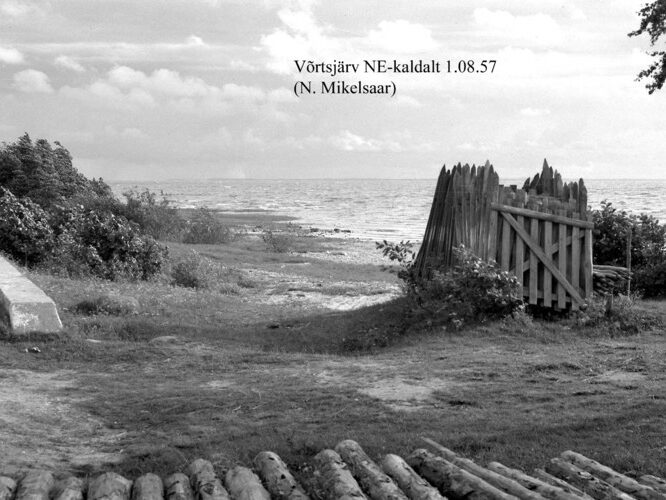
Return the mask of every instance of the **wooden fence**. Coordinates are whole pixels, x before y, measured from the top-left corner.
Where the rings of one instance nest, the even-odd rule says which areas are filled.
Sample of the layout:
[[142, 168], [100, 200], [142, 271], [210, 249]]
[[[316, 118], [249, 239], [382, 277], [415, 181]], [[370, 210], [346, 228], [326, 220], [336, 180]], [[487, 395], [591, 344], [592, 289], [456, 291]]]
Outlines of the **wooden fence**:
[[526, 302], [559, 309], [579, 309], [592, 295], [592, 234], [593, 224], [587, 208], [587, 191], [583, 181], [564, 183], [560, 175], [544, 162], [542, 172], [527, 180], [522, 188], [500, 185], [498, 175], [489, 163], [482, 167], [456, 165], [450, 170], [443, 168], [438, 180], [428, 223], [415, 265], [418, 273], [423, 276], [433, 268], [448, 267], [453, 264], [453, 248], [462, 244], [484, 260], [495, 260], [503, 270], [515, 274], [521, 284]]

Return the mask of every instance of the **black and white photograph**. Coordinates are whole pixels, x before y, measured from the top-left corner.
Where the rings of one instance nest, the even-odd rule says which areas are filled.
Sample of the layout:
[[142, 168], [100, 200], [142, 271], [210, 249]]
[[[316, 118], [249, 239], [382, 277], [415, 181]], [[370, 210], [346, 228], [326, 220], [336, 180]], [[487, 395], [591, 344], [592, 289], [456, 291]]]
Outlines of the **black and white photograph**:
[[666, 500], [666, 0], [133, 0], [0, 0], [0, 500]]

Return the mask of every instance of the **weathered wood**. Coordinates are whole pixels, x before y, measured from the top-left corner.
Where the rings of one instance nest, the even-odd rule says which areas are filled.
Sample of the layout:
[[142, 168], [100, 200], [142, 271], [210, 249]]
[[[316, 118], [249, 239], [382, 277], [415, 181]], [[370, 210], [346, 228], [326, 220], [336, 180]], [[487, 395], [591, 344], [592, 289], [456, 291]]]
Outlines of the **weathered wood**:
[[471, 460], [458, 456], [455, 452], [428, 438], [422, 438], [422, 440], [434, 448], [446, 460], [459, 467], [482, 479], [493, 486], [509, 494], [525, 500], [543, 500], [542, 496], [526, 488], [516, 481], [492, 470], [489, 470], [480, 466]]
[[580, 489], [561, 479], [550, 474], [544, 470], [536, 468], [533, 472], [533, 476], [547, 483], [560, 488], [566, 492], [577, 496], [580, 498], [587, 500], [593, 500], [591, 496], [590, 496]]
[[500, 266], [502, 271], [507, 271], [509, 270], [511, 251], [511, 243], [510, 239], [511, 235], [511, 228], [505, 219], [502, 225], [502, 242], [501, 247]]
[[482, 479], [440, 457], [436, 456], [424, 449], [417, 449], [407, 457], [407, 463], [419, 474], [448, 497], [456, 499], [477, 500], [516, 500], [517, 497], [506, 493], [491, 485]]
[[381, 463], [382, 468], [398, 485], [410, 500], [447, 500], [439, 492], [439, 491], [416, 473], [401, 457], [391, 454], [386, 454]]
[[108, 472], [98, 476], [88, 484], [87, 496], [87, 500], [129, 500], [132, 483], [131, 481], [116, 473], [112, 472]]
[[374, 500], [407, 500], [406, 496], [387, 474], [385, 474], [377, 464], [369, 457], [358, 443], [352, 440], [345, 440], [340, 442], [336, 445], [335, 450], [350, 468], [352, 474], [369, 497]]
[[12, 500], [15, 492], [16, 492], [17, 483], [12, 478], [5, 476], [0, 476], [0, 500]]
[[608, 467], [581, 454], [569, 450], [562, 453], [561, 458], [605, 481], [619, 490], [629, 494], [639, 500], [666, 500], [665, 495], [648, 486], [641, 484], [637, 481], [625, 475], [619, 473]]
[[254, 460], [254, 464], [266, 487], [273, 499], [284, 500], [306, 500], [310, 499], [288, 469], [286, 465], [277, 454], [269, 451], [263, 451], [256, 456]]
[[[538, 270], [538, 259], [536, 253], [533, 251], [530, 252], [530, 270], [529, 274], [530, 278], [529, 283], [529, 304], [537, 304], [538, 300], [538, 279], [539, 275]], [[530, 235], [532, 240], [536, 242], [540, 242], [539, 231], [539, 220], [533, 217], [530, 221]], [[550, 260], [547, 257], [546, 260]]]
[[608, 483], [583, 470], [567, 461], [559, 458], [552, 458], [545, 468], [548, 472], [565, 480], [580, 488], [591, 496], [597, 500], [632, 500], [633, 497], [619, 490]]
[[191, 488], [188, 476], [183, 473], [174, 473], [165, 478], [164, 482], [165, 494], [165, 500], [192, 500], [195, 498]]
[[249, 469], [241, 466], [237, 466], [227, 471], [225, 478], [225, 485], [234, 500], [271, 500], [270, 495], [263, 486], [258, 476]]
[[367, 498], [356, 481], [345, 463], [336, 451], [325, 449], [318, 453], [314, 458], [314, 462], [317, 469], [320, 485], [328, 500], [361, 500]]
[[220, 479], [217, 477], [212, 464], [208, 461], [203, 459], [196, 459], [188, 465], [187, 471], [194, 494], [195, 500], [229, 500], [229, 494], [222, 484]]
[[662, 478], [656, 476], [650, 475], [644, 475], [639, 478], [639, 482], [649, 486], [658, 491], [666, 495], [666, 481]]
[[[571, 263], [571, 280], [570, 282], [573, 288], [577, 291], [579, 290], [581, 257], [580, 252], [580, 243], [579, 234], [580, 230], [577, 226], [572, 228]], [[583, 305], [584, 301], [580, 301], [577, 303], [572, 303], [572, 310], [578, 309], [578, 305]]]
[[137, 478], [133, 483], [131, 495], [131, 500], [162, 500], [164, 497], [164, 486], [160, 477], [152, 473], [147, 473]]
[[20, 479], [16, 495], [16, 500], [48, 500], [51, 491], [55, 483], [52, 473], [48, 471], [38, 470], [30, 470]]
[[530, 476], [519, 470], [507, 467], [497, 462], [490, 462], [487, 467], [491, 470], [514, 480], [529, 490], [533, 491], [545, 498], [552, 500], [580, 500], [579, 496], [565, 491], [561, 488], [552, 485], [542, 480]]
[[68, 476], [68, 477], [58, 480], [53, 489], [51, 497], [54, 500], [83, 500], [84, 482], [79, 478], [72, 476]]
[[[544, 293], [543, 306], [550, 308], [552, 304], [552, 275], [546, 266], [544, 266], [543, 281], [543, 287]], [[552, 254], [551, 250], [553, 230], [552, 222], [548, 221], [544, 221], [544, 237], [543, 239], [545, 252], [548, 259], [552, 259]]]
[[490, 206], [495, 211], [511, 213], [513, 215], [521, 215], [526, 217], [558, 223], [563, 223], [575, 227], [593, 229], [595, 225], [591, 222], [577, 219], [573, 219], [555, 214], [541, 212], [524, 208], [510, 206], [498, 203], [494, 203]]
[[[563, 222], [558, 225], [559, 230], [558, 253], [558, 268], [566, 275], [567, 263], [567, 246], [568, 242], [567, 233], [567, 227]], [[564, 286], [558, 280], [557, 285], [557, 300], [558, 308], [562, 309], [566, 308], [566, 292]]]

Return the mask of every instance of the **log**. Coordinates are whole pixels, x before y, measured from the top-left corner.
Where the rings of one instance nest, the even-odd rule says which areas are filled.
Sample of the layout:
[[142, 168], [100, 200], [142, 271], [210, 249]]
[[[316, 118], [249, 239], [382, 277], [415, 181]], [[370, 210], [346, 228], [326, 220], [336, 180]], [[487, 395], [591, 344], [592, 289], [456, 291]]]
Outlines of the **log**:
[[641, 484], [637, 481], [583, 455], [569, 450], [562, 453], [561, 458], [605, 481], [616, 488], [640, 500], [666, 500], [666, 496], [649, 486]]
[[309, 500], [309, 496], [304, 491], [295, 479], [288, 469], [286, 465], [277, 454], [269, 451], [262, 451], [254, 459], [254, 464], [272, 498], [280, 500]]
[[84, 496], [83, 494], [84, 486], [84, 482], [80, 479], [74, 476], [70, 476], [56, 482], [52, 496], [53, 500], [83, 500]]
[[438, 490], [430, 485], [427, 481], [422, 478], [400, 457], [396, 455], [388, 454], [383, 458], [381, 464], [382, 468], [398, 485], [410, 500], [445, 500]]
[[26, 473], [20, 480], [16, 494], [16, 500], [49, 500], [50, 492], [54, 485], [55, 481], [53, 476], [50, 472], [42, 470], [34, 470]]
[[212, 465], [209, 461], [202, 459], [198, 459], [189, 464], [187, 471], [190, 479], [190, 483], [193, 489], [196, 500], [230, 500], [229, 494], [222, 484], [221, 480], [217, 476]]
[[584, 491], [597, 500], [632, 500], [633, 497], [617, 489], [605, 481], [598, 478], [574, 465], [569, 462], [559, 458], [552, 458], [545, 469], [550, 473], [561, 478], [574, 485], [579, 487]]
[[438, 488], [441, 493], [453, 499], [480, 500], [517, 500], [515, 496], [505, 493], [467, 471], [460, 468], [441, 457], [436, 456], [425, 449], [417, 449], [407, 457], [407, 463], [419, 474], [434, 486]]
[[165, 496], [165, 500], [193, 500], [194, 496], [190, 484], [188, 476], [183, 473], [175, 473], [170, 475], [164, 480]]
[[579, 496], [568, 492], [559, 487], [550, 484], [542, 480], [530, 476], [519, 470], [507, 467], [500, 463], [496, 462], [492, 462], [488, 464], [488, 469], [512, 479], [516, 481], [526, 488], [538, 493], [543, 497], [552, 500], [580, 500]]
[[666, 480], [656, 476], [650, 475], [644, 475], [639, 478], [640, 482], [647, 485], [660, 492], [666, 494]]
[[357, 480], [362, 488], [372, 500], [407, 500], [406, 496], [387, 474], [385, 474], [377, 464], [369, 457], [358, 443], [352, 440], [343, 440], [336, 445], [335, 450], [350, 468], [352, 474]]
[[592, 500], [592, 498], [584, 492], [578, 488], [550, 474], [542, 469], [534, 469], [533, 474], [535, 477], [549, 484], [556, 486], [560, 488], [566, 492], [577, 496], [586, 500]]
[[13, 497], [16, 490], [17, 485], [15, 481], [11, 478], [6, 476], [0, 476], [0, 500], [12, 500]]
[[225, 484], [231, 496], [236, 500], [271, 500], [270, 495], [262, 485], [260, 479], [249, 469], [245, 467], [237, 466], [227, 472], [225, 479]]
[[482, 479], [493, 486], [509, 494], [525, 500], [544, 500], [544, 497], [537, 493], [526, 488], [518, 482], [499, 473], [483, 468], [471, 460], [459, 456], [451, 450], [428, 438], [421, 439], [431, 446], [447, 460], [457, 466]]
[[117, 473], [111, 472], [107, 472], [96, 477], [88, 486], [87, 500], [129, 500], [132, 482]]
[[319, 478], [320, 486], [324, 492], [325, 498], [332, 500], [362, 500], [366, 498], [360, 487], [352, 475], [345, 463], [336, 451], [325, 449], [320, 452], [314, 457], [314, 461]]
[[152, 473], [148, 473], [141, 476], [134, 481], [131, 494], [131, 500], [163, 500], [164, 496], [164, 485], [160, 477]]

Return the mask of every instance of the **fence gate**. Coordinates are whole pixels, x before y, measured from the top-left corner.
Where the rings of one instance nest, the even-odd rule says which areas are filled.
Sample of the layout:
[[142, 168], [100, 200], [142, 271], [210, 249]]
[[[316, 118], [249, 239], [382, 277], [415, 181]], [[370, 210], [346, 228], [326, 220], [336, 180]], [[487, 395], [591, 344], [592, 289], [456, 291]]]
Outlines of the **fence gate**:
[[587, 192], [582, 179], [577, 182], [563, 183], [560, 175], [544, 162], [542, 172], [531, 179], [527, 179], [523, 187], [499, 185], [497, 175], [488, 163], [483, 167], [456, 166], [450, 171], [443, 169], [439, 179], [426, 231], [415, 265], [420, 274], [427, 273], [429, 268], [452, 265], [452, 248], [462, 244], [470, 248], [480, 257], [497, 261], [502, 270], [515, 274], [521, 284], [525, 300], [529, 303], [559, 309], [584, 307], [592, 292], [592, 221], [587, 209]]

